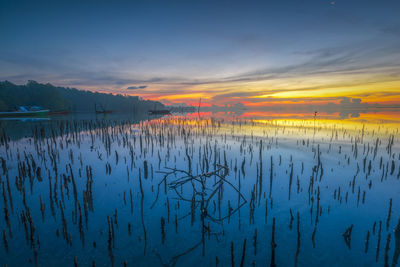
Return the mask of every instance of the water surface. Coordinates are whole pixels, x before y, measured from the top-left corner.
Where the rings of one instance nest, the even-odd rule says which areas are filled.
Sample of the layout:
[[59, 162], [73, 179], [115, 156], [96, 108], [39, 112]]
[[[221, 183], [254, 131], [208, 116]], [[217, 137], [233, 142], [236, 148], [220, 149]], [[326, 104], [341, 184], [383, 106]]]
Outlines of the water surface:
[[2, 164], [0, 175], [2, 197], [0, 208], [4, 213], [0, 220], [1, 235], [0, 264], [10, 266], [72, 266], [75, 261], [78, 266], [123, 266], [124, 262], [129, 266], [233, 266], [266, 266], [396, 266], [400, 251], [400, 170], [399, 117], [392, 113], [375, 113], [343, 118], [341, 114], [259, 114], [237, 116], [233, 114], [196, 114], [157, 118], [126, 115], [100, 116], [86, 115], [23, 121], [1, 121], [1, 136], [0, 153]]

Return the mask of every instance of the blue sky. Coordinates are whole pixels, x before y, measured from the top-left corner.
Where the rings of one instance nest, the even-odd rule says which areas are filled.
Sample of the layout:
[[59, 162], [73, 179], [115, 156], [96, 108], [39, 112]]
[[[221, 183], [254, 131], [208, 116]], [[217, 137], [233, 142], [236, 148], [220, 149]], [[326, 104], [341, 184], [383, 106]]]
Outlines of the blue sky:
[[[192, 95], [196, 99], [200, 94], [210, 95], [209, 101], [223, 101], [224, 95], [235, 96], [271, 96], [270, 92], [319, 88], [333, 90], [332, 86], [360, 86], [363, 80], [376, 83], [392, 83], [398, 78], [400, 61], [400, 2], [392, 0], [370, 1], [347, 0], [329, 1], [322, 0], [314, 1], [102, 1], [0, 1], [0, 79], [20, 83], [32, 80], [85, 89], [136, 94], [149, 98], [174, 100], [174, 96]], [[396, 83], [389, 88], [380, 86], [388, 93], [396, 92]], [[137, 90], [126, 90], [129, 86]]]

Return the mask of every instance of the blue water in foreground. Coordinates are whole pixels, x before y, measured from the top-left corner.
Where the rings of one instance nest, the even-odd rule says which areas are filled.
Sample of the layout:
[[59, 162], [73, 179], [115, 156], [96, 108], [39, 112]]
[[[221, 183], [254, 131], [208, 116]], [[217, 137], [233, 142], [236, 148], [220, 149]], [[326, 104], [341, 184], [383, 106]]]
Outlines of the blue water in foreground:
[[185, 119], [180, 116], [141, 121], [123, 120], [61, 120], [3, 124], [0, 146], [1, 165], [0, 172], [1, 209], [0, 226], [0, 266], [74, 266], [74, 261], [80, 266], [124, 266], [124, 262], [129, 266], [232, 266], [232, 257], [237, 266], [274, 266], [396, 266], [400, 252], [400, 149], [398, 128], [369, 128], [369, 124], [347, 128], [297, 126], [258, 123], [247, 121], [225, 121], [214, 119]]

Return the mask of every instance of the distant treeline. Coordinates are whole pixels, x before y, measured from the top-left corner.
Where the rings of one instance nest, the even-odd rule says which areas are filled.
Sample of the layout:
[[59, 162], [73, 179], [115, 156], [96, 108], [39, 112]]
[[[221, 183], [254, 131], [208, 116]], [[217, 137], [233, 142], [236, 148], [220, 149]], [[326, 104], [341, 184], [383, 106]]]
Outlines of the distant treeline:
[[61, 111], [68, 110], [72, 112], [94, 112], [96, 104], [98, 110], [123, 111], [140, 113], [145, 112], [151, 109], [161, 109], [165, 106], [159, 102], [147, 100], [143, 100], [136, 96], [130, 96], [116, 95], [80, 90], [73, 88], [56, 87], [48, 83], [44, 84], [38, 83], [34, 81], [30, 81], [25, 85], [17, 85], [7, 81], [0, 82], [0, 111], [10, 111], [19, 106], [38, 106], [55, 111]]

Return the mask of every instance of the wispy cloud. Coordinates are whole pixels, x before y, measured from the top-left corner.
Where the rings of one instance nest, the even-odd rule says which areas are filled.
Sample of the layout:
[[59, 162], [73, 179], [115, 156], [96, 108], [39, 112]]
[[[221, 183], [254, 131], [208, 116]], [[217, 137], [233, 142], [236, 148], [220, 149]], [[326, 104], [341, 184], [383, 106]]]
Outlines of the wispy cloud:
[[127, 90], [131, 90], [144, 89], [148, 87], [147, 85], [143, 85], [139, 86], [131, 86], [127, 87]]
[[[232, 101], [246, 101], [256, 103], [284, 101], [285, 97], [278, 97], [270, 98], [270, 96], [283, 93], [288, 94], [292, 92], [308, 92], [319, 91], [346, 90], [350, 92], [352, 87], [367, 85], [374, 85], [378, 88], [381, 83], [398, 81], [400, 76], [400, 42], [394, 42], [377, 45], [372, 39], [370, 42], [356, 43], [292, 52], [293, 62], [285, 65], [272, 66], [229, 74], [223, 73], [210, 76], [200, 73], [196, 75], [188, 75], [183, 70], [172, 73], [159, 73], [150, 72], [145, 75], [133, 70], [123, 70], [117, 67], [110, 70], [100, 67], [96, 70], [86, 66], [83, 62], [57, 61], [48, 56], [32, 55], [26, 57], [19, 54], [0, 53], [0, 80], [7, 79], [20, 84], [32, 79], [41, 82], [49, 82], [62, 86], [68, 86], [86, 89], [107, 91], [115, 93], [125, 93], [129, 91], [145, 98], [156, 98], [161, 100], [165, 97], [172, 102], [175, 95], [179, 99], [186, 95], [188, 99], [192, 96], [197, 98], [201, 95], [208, 96], [209, 101], [216, 103], [228, 103]], [[379, 96], [386, 90], [385, 96], [391, 94], [395, 96], [400, 95], [389, 90], [382, 89], [366, 92], [353, 92], [351, 97], [359, 97], [372, 95]], [[18, 73], [13, 74], [8, 70], [18, 68]], [[337, 100], [337, 97], [331, 98], [325, 96], [325, 100]], [[303, 101], [302, 96], [291, 101]], [[238, 65], [237, 70], [243, 70], [242, 66]], [[38, 70], [37, 65], [43, 66]]]

